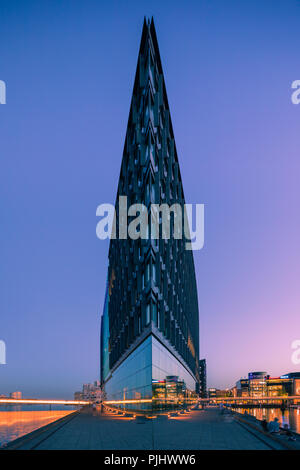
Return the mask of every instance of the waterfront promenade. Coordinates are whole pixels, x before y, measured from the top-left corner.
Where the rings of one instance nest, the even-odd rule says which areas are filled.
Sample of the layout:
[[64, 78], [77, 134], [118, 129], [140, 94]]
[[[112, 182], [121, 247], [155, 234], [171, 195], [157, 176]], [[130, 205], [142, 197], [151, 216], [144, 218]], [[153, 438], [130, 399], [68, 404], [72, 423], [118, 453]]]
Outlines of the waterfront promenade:
[[117, 416], [108, 412], [101, 414], [90, 409], [76, 413], [31, 434], [18, 439], [9, 445], [7, 449], [88, 450], [98, 449], [107, 450], [226, 450], [255, 450], [286, 449], [286, 447], [244, 423], [237, 420], [236, 416], [229, 413], [221, 414], [217, 408], [204, 410], [196, 410], [182, 416], [177, 416], [173, 418], [161, 417], [154, 419], [138, 420], [122, 416]]

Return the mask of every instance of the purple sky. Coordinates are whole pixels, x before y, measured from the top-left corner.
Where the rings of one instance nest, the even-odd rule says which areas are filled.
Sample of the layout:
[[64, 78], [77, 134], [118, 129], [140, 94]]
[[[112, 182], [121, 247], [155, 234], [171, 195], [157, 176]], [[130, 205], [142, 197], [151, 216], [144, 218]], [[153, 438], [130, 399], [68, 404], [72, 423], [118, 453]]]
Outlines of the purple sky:
[[228, 387], [251, 370], [265, 370], [275, 376], [298, 368], [292, 364], [290, 342], [300, 338], [300, 255], [300, 187], [299, 183], [300, 107], [291, 103], [291, 83], [300, 77], [299, 1], [131, 1], [0, 1], [0, 79], [7, 83], [7, 105], [0, 105], [0, 208], [1, 220], [0, 243], [0, 338], [7, 343], [7, 366], [0, 365], [0, 393], [21, 389], [25, 396], [69, 398], [85, 382], [97, 379], [99, 367], [99, 329], [105, 289], [108, 243], [96, 239], [96, 207], [101, 203], [115, 201], [116, 191], [144, 14], [154, 15], [187, 203], [205, 203], [205, 248], [195, 254], [200, 312], [200, 354], [207, 359], [209, 386]]

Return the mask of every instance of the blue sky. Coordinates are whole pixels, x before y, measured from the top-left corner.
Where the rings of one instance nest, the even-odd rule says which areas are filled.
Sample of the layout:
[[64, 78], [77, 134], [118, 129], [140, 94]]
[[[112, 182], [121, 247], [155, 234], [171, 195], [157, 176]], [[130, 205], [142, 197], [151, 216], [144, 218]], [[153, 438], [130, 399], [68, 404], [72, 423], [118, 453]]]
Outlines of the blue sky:
[[1, 219], [0, 244], [0, 338], [7, 343], [7, 365], [0, 367], [0, 393], [21, 389], [26, 396], [68, 398], [85, 382], [97, 379], [99, 374], [99, 329], [105, 289], [108, 243], [96, 239], [96, 206], [105, 202], [114, 204], [142, 26], [144, 16], [154, 16], [187, 203], [205, 203], [205, 248], [195, 254], [200, 312], [200, 357], [207, 357], [209, 386], [227, 387], [251, 370], [266, 370], [275, 376], [296, 369], [291, 360], [290, 342], [300, 337], [299, 246], [300, 231], [299, 210], [299, 151], [300, 107], [291, 103], [291, 82], [300, 78], [299, 37], [300, 1], [131, 1], [0, 1], [0, 78], [7, 84], [7, 105], [0, 105], [0, 209]]

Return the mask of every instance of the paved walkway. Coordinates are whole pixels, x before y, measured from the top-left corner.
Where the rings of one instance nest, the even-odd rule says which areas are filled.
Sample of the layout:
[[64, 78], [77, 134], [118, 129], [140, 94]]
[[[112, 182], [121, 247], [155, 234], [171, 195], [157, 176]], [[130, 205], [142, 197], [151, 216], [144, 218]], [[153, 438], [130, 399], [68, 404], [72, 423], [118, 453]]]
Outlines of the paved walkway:
[[91, 412], [82, 412], [69, 417], [58, 423], [48, 427], [44, 431], [34, 434], [29, 438], [20, 438], [14, 448], [23, 449], [68, 449], [72, 450], [81, 449], [126, 450], [219, 450], [226, 449], [243, 450], [260, 450], [281, 449], [280, 445], [269, 438], [244, 425], [239, 424], [231, 414], [221, 414], [216, 408], [203, 411], [196, 410], [186, 415], [173, 418], [161, 417], [139, 423], [137, 420], [107, 413], [103, 415]]

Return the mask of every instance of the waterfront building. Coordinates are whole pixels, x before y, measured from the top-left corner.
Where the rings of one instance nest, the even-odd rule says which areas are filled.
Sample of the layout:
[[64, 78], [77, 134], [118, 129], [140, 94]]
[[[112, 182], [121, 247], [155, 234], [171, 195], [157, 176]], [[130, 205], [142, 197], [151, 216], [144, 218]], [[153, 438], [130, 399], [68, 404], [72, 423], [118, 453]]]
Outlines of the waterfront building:
[[[167, 409], [196, 401], [196, 385], [199, 381], [199, 327], [197, 289], [192, 251], [186, 250], [184, 237], [180, 239], [174, 238], [173, 217], [171, 212], [171, 235], [169, 239], [163, 239], [161, 230], [158, 238], [148, 231], [146, 237], [134, 239], [119, 236], [110, 240], [107, 285], [101, 327], [101, 379], [106, 399], [131, 409], [150, 410]], [[182, 182], [162, 67], [153, 20], [144, 22], [130, 109], [116, 200], [116, 233], [121, 235], [119, 197], [127, 196], [127, 208], [133, 204], [143, 204], [149, 210], [151, 204], [166, 204], [170, 207], [176, 203], [183, 209], [185, 202]]]
[[10, 398], [17, 399], [22, 399], [22, 392], [20, 391], [16, 391], [11, 393], [10, 394]]
[[265, 378], [266, 378], [267, 373], [262, 371], [261, 372], [255, 371], [257, 372], [250, 372], [248, 375], [248, 384], [249, 396], [254, 398], [259, 397], [263, 397], [267, 395], [266, 382]]
[[209, 388], [208, 391], [208, 398], [216, 398], [217, 396], [217, 389], [215, 388]]
[[279, 377], [273, 377], [267, 376], [266, 381], [267, 396], [273, 397], [284, 396], [293, 396], [300, 395], [300, 373], [288, 373], [290, 374], [285, 374]]
[[83, 397], [82, 392], [78, 391], [74, 392], [74, 400], [79, 401], [83, 400]]
[[98, 401], [102, 400], [102, 390], [100, 385], [100, 381], [95, 381], [92, 383], [84, 384], [83, 387], [82, 392], [82, 396], [83, 400]]
[[279, 377], [267, 377], [266, 380], [266, 384], [267, 396], [272, 397], [285, 396], [292, 395], [293, 381], [292, 379], [282, 379]]
[[248, 396], [257, 398], [261, 398], [266, 396], [270, 397], [291, 396], [300, 395], [300, 372], [287, 373], [278, 377], [271, 377], [265, 372], [250, 372], [248, 375], [248, 379], [240, 379], [236, 384], [236, 397], [246, 397]]
[[208, 391], [208, 398], [220, 398], [233, 397], [234, 395], [234, 390], [232, 389], [225, 389], [209, 388]]
[[236, 396], [238, 397], [249, 396], [249, 380], [247, 379], [240, 379], [240, 380], [236, 382]]
[[248, 378], [243, 378], [239, 379], [236, 383], [236, 397], [246, 397], [248, 396], [256, 398], [257, 397], [262, 397], [267, 395], [267, 391], [266, 382], [267, 372], [248, 372]]
[[300, 396], [300, 372], [293, 372], [284, 375], [280, 377], [282, 378], [286, 378], [294, 380], [293, 381], [292, 394], [295, 396]]
[[74, 393], [74, 400], [78, 400], [97, 401], [101, 401], [103, 397], [103, 394], [100, 382], [101, 381], [97, 380], [92, 383], [83, 384], [82, 391], [78, 391]]

